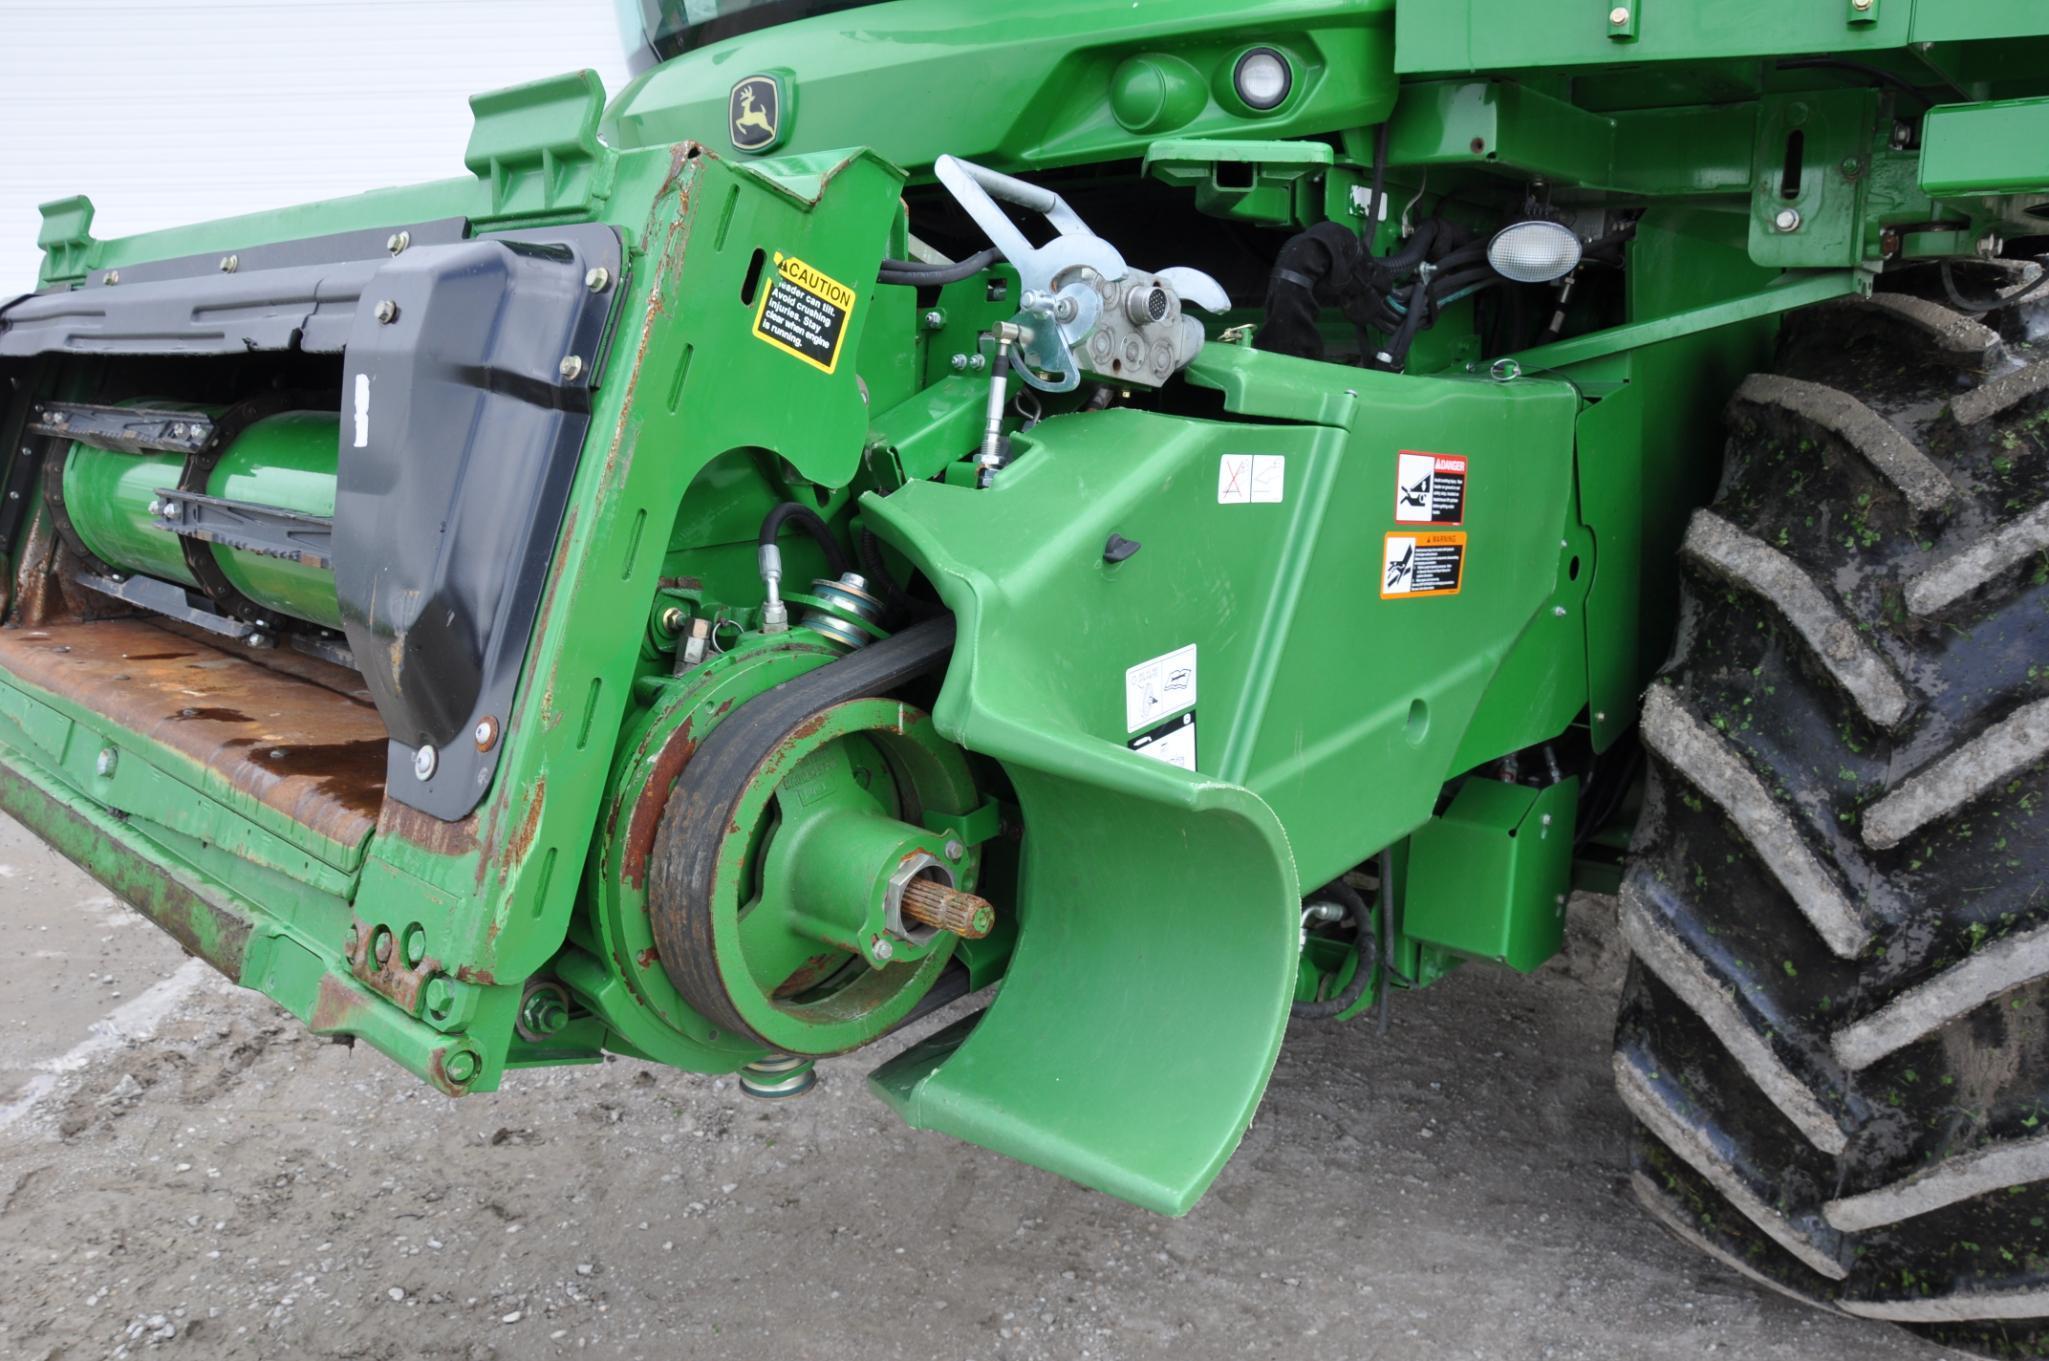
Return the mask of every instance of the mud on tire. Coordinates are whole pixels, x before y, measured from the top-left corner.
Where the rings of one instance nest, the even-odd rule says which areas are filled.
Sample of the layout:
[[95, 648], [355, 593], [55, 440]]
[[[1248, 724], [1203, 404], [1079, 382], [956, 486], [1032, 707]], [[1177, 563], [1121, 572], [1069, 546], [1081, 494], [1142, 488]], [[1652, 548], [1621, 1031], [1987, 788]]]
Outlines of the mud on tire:
[[2033, 355], [2014, 316], [1974, 318], [1905, 292], [1814, 309], [1788, 322], [1777, 372], [1747, 379], [1730, 404], [1730, 454], [1719, 499], [1694, 517], [1682, 547], [1685, 595], [1675, 659], [1646, 695], [1641, 731], [1652, 758], [1651, 793], [1622, 893], [1623, 927], [1634, 956], [1616, 1033], [1617, 1089], [1638, 1123], [1633, 1182], [1648, 1208], [1678, 1234], [1755, 1279], [1822, 1306], [1904, 1324], [1950, 1345], [1995, 1356], [2049, 1358], [2049, 349]]

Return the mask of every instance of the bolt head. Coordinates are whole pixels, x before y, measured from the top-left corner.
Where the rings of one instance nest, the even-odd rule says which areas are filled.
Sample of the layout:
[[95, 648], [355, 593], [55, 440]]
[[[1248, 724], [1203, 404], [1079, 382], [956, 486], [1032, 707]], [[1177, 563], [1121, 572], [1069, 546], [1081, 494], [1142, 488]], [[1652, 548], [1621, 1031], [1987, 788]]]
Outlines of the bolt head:
[[395, 256], [403, 252], [410, 244], [410, 234], [406, 231], [401, 231], [388, 237], [386, 245], [388, 253]]
[[963, 353], [955, 353], [950, 360], [950, 366], [954, 372], [965, 372], [968, 367], [968, 356]]
[[584, 280], [587, 290], [594, 293], [603, 293], [611, 284], [611, 275], [607, 268], [600, 266], [594, 267], [587, 271]]
[[118, 763], [118, 751], [114, 748], [108, 747], [102, 749], [98, 754], [96, 765], [96, 772], [102, 777], [108, 777], [115, 773]]
[[1631, 11], [1625, 6], [1617, 6], [1610, 11], [1609, 18], [1610, 25], [1619, 26], [1625, 25], [1630, 21]]
[[382, 299], [377, 302], [373, 309], [373, 316], [379, 324], [388, 325], [395, 322], [399, 314], [399, 307], [393, 299]]
[[108, 270], [104, 275], [102, 282], [106, 285], [112, 285], [120, 283], [120, 274], [118, 269]]
[[181, 504], [173, 500], [165, 500], [162, 505], [162, 514], [165, 519], [170, 520], [178, 519], [181, 514]]
[[435, 1017], [444, 1017], [453, 1010], [455, 999], [455, 988], [448, 978], [438, 975], [428, 981], [423, 994], [423, 1002], [429, 1014]]
[[150, 516], [156, 517], [161, 515], [163, 510], [163, 501], [159, 498], [153, 498], [149, 503], [147, 509]]
[[432, 778], [438, 766], [438, 753], [432, 744], [422, 744], [414, 753], [413, 770], [417, 780], [424, 782]]
[[877, 962], [886, 962], [893, 958], [894, 950], [892, 942], [887, 937], [875, 939], [870, 953]]
[[944, 850], [945, 856], [950, 860], [960, 860], [966, 851], [962, 842], [950, 839], [945, 843]]
[[928, 329], [935, 330], [943, 328], [946, 320], [944, 312], [937, 309], [926, 311], [923, 317], [924, 324]]
[[220, 258], [219, 267], [220, 271], [226, 273], [235, 273], [239, 268], [239, 257], [233, 253]]
[[457, 1051], [447, 1056], [443, 1063], [443, 1071], [450, 1081], [457, 1084], [467, 1083], [476, 1075], [477, 1063], [475, 1055], [467, 1051]]
[[473, 730], [473, 739], [477, 748], [481, 752], [490, 750], [496, 743], [499, 733], [498, 723], [494, 717], [487, 716], [478, 722]]
[[1790, 233], [1798, 230], [1802, 224], [1803, 219], [1797, 209], [1786, 208], [1779, 211], [1774, 219], [1774, 224], [1777, 230], [1782, 233]]
[[563, 358], [558, 366], [558, 372], [563, 381], [574, 381], [582, 375], [585, 366], [582, 357], [575, 355], [568, 355]]
[[374, 939], [374, 956], [379, 964], [388, 962], [392, 953], [392, 937], [388, 931], [379, 931]]
[[675, 636], [681, 632], [687, 621], [687, 616], [679, 606], [669, 606], [662, 611], [658, 620], [658, 626], [666, 635]]
[[1870, 10], [1873, 6], [1875, 0], [1852, 0], [1852, 5], [1853, 9], [1862, 12]]

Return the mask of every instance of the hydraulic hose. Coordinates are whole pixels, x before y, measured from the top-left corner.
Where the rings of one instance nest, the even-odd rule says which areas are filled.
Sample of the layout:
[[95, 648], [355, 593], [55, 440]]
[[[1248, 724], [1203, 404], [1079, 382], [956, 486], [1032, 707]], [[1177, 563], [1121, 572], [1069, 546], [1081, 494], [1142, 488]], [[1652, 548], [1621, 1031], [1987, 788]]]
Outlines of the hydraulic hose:
[[1337, 1017], [1358, 1003], [1377, 970], [1380, 952], [1375, 940], [1371, 911], [1362, 896], [1340, 880], [1326, 886], [1310, 897], [1337, 901], [1353, 915], [1355, 926], [1353, 941], [1355, 968], [1351, 979], [1345, 988], [1335, 996], [1320, 1001], [1292, 1003], [1291, 1016], [1298, 1019], [1329, 1019]]
[[764, 550], [774, 548], [784, 525], [794, 523], [810, 535], [824, 551], [831, 574], [836, 577], [850, 570], [851, 565], [845, 552], [821, 517], [815, 512], [795, 502], [785, 502], [774, 507], [762, 521], [758, 542], [759, 548]]
[[944, 285], [969, 278], [985, 270], [1002, 258], [997, 250], [990, 248], [952, 263], [928, 263], [911, 261], [883, 260], [877, 280], [881, 283], [924, 287]]

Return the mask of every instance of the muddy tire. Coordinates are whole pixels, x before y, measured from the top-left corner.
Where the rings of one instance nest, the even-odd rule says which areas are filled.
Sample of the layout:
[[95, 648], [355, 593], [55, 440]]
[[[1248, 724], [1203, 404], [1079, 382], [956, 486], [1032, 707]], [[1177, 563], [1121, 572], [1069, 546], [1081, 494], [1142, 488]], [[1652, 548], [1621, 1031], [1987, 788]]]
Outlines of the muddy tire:
[[2049, 354], [2032, 355], [2012, 318], [1970, 319], [1924, 297], [1902, 294], [1814, 309], [1789, 322], [1776, 373], [1750, 377], [1731, 400], [1728, 465], [1717, 501], [1695, 515], [1682, 545], [1684, 600], [1675, 657], [1646, 695], [1641, 732], [1653, 762], [1649, 796], [1620, 903], [1633, 960], [1617, 1026], [1617, 1089], [1638, 1123], [1632, 1182], [1648, 1209], [1677, 1234], [1755, 1280], [1827, 1308], [1903, 1324], [1958, 1348], [2001, 1357], [2049, 1357], [2049, 420]]

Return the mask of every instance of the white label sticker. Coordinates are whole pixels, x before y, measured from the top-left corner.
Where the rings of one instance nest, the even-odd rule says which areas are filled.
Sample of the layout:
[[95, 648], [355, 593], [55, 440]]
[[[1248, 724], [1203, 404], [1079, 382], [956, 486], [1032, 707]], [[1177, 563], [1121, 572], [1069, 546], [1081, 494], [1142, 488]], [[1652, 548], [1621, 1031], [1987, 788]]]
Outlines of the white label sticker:
[[1130, 740], [1128, 744], [1130, 749], [1142, 755], [1193, 772], [1196, 768], [1196, 714], [1190, 711]]
[[1130, 668], [1126, 672], [1127, 732], [1138, 732], [1179, 711], [1191, 708], [1197, 703], [1197, 647], [1193, 644]]
[[367, 447], [369, 436], [370, 381], [367, 373], [357, 373], [354, 382], [353, 415], [353, 445], [357, 448]]
[[1218, 487], [1218, 504], [1275, 504], [1283, 502], [1285, 493], [1285, 455], [1225, 454], [1220, 459]]

